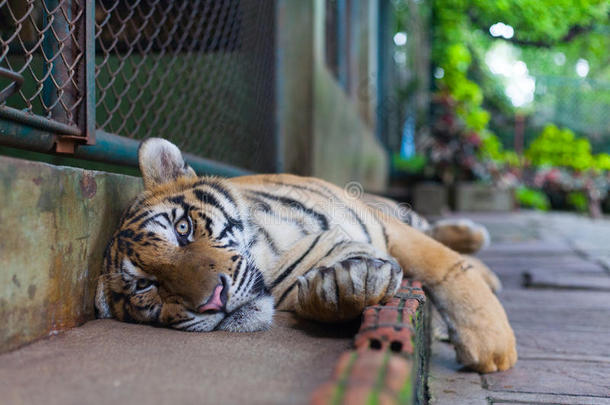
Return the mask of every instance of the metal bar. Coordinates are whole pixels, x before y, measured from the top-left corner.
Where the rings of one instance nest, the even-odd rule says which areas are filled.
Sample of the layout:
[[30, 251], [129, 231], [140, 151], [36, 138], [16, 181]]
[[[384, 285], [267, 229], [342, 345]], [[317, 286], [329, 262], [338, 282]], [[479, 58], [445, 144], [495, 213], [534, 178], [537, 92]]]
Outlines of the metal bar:
[[337, 8], [336, 31], [337, 44], [336, 48], [337, 56], [337, 63], [338, 81], [343, 89], [347, 89], [348, 73], [347, 69], [349, 61], [347, 61], [347, 29], [349, 16], [347, 15], [346, 4], [346, 0], [337, 0]]
[[54, 120], [6, 106], [2, 106], [0, 109], [0, 117], [9, 120], [13, 120], [37, 129], [69, 135], [77, 136], [81, 135], [80, 129]]
[[[75, 153], [75, 157], [84, 159], [128, 166], [138, 167], [137, 154], [141, 142], [133, 139], [123, 137], [98, 130], [96, 133], [96, 144], [92, 146], [79, 145]], [[226, 177], [232, 177], [244, 175], [253, 173], [246, 170], [189, 154], [185, 152], [183, 155], [187, 163], [199, 174], [216, 175]]]
[[83, 112], [84, 111], [83, 135], [86, 137], [86, 145], [94, 145], [96, 140], [96, 94], [95, 71], [95, 0], [86, 0], [84, 5], [85, 9], [84, 33], [81, 37], [84, 42], [84, 70], [85, 68], [84, 77], [85, 84], [84, 88], [85, 96]]
[[[84, 160], [97, 161], [111, 164], [138, 167], [137, 153], [141, 142], [98, 130], [96, 130], [96, 144], [91, 146], [87, 145], [78, 145], [73, 156]], [[6, 120], [0, 119], [0, 145], [7, 146], [45, 153], [53, 153], [57, 139], [56, 135], [42, 130]], [[213, 175], [225, 177], [233, 177], [254, 174], [250, 171], [185, 153], [184, 157], [188, 164], [200, 175]]]
[[[55, 63], [46, 59], [56, 54], [58, 47], [57, 41], [53, 37], [49, 29], [44, 35], [42, 44], [43, 76], [47, 78], [42, 83], [42, 100], [45, 107], [52, 105], [57, 97], [53, 82], [53, 78], [55, 67]], [[56, 9], [58, 5], [58, 0], [45, 0], [43, 10], [43, 21], [48, 21], [53, 18], [53, 13], [48, 11]]]
[[388, 100], [387, 98], [387, 59], [391, 56], [390, 49], [388, 45], [388, 41], [392, 37], [388, 37], [389, 27], [389, 21], [388, 17], [390, 4], [388, 0], [380, 0], [378, 4], [378, 20], [379, 18], [377, 33], [377, 92], [376, 119], [377, 123], [376, 130], [376, 135], [379, 141], [387, 148], [387, 143], [385, 140], [387, 129], [386, 113]]
[[[7, 119], [0, 119], [0, 145], [13, 147], [37, 152], [50, 153], [53, 151], [56, 137], [47, 131], [25, 125], [19, 122], [12, 121], [10, 117]], [[7, 107], [2, 107], [0, 111], [1, 114]]]
[[360, 0], [352, 0], [350, 5], [349, 16], [350, 23], [349, 26], [349, 42], [346, 46], [350, 49], [347, 69], [348, 75], [348, 86], [349, 92], [352, 96], [357, 93], [357, 87], [361, 78], [359, 76], [361, 39], [360, 30], [361, 20]]
[[0, 77], [5, 77], [14, 82], [12, 83], [0, 92], [0, 104], [7, 100], [11, 95], [18, 91], [22, 87], [24, 80], [23, 76], [21, 74], [5, 68], [0, 67]]

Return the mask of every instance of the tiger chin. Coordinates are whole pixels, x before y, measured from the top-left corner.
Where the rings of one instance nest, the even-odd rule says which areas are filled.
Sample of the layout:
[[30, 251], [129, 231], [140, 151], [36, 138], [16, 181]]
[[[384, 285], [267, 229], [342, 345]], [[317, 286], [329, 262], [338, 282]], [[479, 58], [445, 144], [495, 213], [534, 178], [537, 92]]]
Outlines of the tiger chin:
[[152, 138], [142, 143], [137, 157], [146, 190], [134, 200], [125, 212], [105, 251], [103, 269], [98, 281], [95, 306], [98, 317], [199, 332], [218, 330], [245, 332], [264, 330], [271, 327], [275, 310], [293, 311], [300, 317], [325, 322], [341, 322], [359, 317], [366, 306], [385, 302], [393, 296], [405, 275], [423, 281], [430, 297], [446, 322], [460, 362], [478, 371], [487, 372], [507, 369], [517, 361], [515, 338], [504, 311], [494, 293], [500, 286], [499, 280], [483, 263], [466, 255], [482, 248], [489, 241], [485, 229], [469, 221], [447, 221], [432, 225], [411, 211], [406, 211], [393, 201], [369, 195], [355, 196], [323, 180], [283, 174], [246, 176], [229, 179], [197, 176], [185, 162], [179, 149], [167, 140]]

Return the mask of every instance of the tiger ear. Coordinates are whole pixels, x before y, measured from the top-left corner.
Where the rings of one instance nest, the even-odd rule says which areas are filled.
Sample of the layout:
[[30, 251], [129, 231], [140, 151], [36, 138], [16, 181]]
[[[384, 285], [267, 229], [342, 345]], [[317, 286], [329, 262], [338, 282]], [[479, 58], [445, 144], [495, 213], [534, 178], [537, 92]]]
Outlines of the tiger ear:
[[158, 138], [151, 138], [144, 141], [140, 146], [138, 152], [138, 159], [140, 170], [144, 180], [145, 189], [150, 189], [156, 186], [173, 181], [180, 177], [196, 177], [196, 173], [191, 167], [186, 164], [178, 147], [172, 143], [164, 139]]

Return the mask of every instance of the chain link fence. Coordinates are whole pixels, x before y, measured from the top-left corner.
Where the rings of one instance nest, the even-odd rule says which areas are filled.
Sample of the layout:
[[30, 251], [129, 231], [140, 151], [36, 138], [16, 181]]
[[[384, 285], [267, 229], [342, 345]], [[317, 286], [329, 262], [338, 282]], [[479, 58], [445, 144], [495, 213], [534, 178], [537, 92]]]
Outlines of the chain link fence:
[[[66, 135], [85, 135], [87, 114], [95, 119], [95, 129], [138, 140], [154, 136], [163, 137], [176, 143], [184, 150], [203, 157], [257, 171], [274, 171], [276, 163], [274, 128], [274, 63], [275, 2], [270, 0], [195, 0], [189, 1], [147, 0], [0, 0], [0, 116], [7, 117], [7, 111], [20, 115], [23, 121], [43, 118], [42, 127]], [[89, 43], [85, 33], [89, 23], [92, 27]], [[87, 99], [95, 91], [89, 105]], [[87, 77], [93, 82], [88, 86]]]
[[84, 20], [83, 0], [51, 0], [47, 1], [5, 0], [0, 3], [0, 107], [9, 106], [25, 114], [34, 114], [47, 119], [51, 124], [60, 123], [66, 126], [56, 126], [74, 135], [80, 135], [84, 102], [84, 34], [82, 29]]

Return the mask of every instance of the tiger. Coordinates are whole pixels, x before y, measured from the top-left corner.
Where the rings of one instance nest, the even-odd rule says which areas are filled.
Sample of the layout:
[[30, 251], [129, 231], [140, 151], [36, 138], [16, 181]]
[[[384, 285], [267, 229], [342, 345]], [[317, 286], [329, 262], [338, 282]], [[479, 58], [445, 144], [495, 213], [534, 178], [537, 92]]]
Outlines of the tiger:
[[95, 309], [98, 317], [196, 332], [215, 331], [248, 332], [266, 330], [272, 326], [274, 311], [291, 311], [300, 317], [321, 322], [341, 322], [358, 318], [365, 307], [386, 302], [396, 293], [404, 276], [420, 280], [426, 288], [427, 294], [445, 321], [459, 362], [478, 372], [492, 372], [511, 368], [517, 360], [515, 337], [504, 310], [494, 292], [500, 285], [496, 276], [480, 261], [468, 255], [480, 249], [488, 240], [485, 229], [471, 222], [441, 222], [433, 225], [391, 200], [366, 194], [352, 193], [322, 179], [285, 174], [263, 174], [229, 178], [198, 176], [186, 162], [177, 146], [162, 138], [149, 138], [140, 145], [137, 157], [145, 189], [126, 209], [104, 253], [103, 268], [97, 282]]

